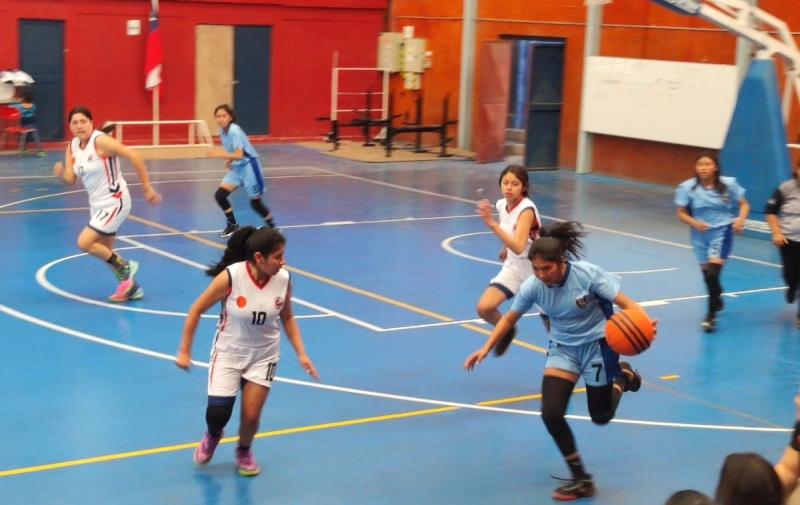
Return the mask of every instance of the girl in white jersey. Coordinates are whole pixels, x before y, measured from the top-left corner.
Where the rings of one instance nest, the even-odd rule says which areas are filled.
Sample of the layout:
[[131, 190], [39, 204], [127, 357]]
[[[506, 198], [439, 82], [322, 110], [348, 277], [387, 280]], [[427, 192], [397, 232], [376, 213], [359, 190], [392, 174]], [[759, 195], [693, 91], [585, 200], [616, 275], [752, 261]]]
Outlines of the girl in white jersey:
[[242, 391], [241, 420], [236, 458], [239, 475], [255, 477], [260, 471], [250, 448], [259, 427], [261, 412], [271, 388], [280, 354], [280, 321], [303, 369], [315, 379], [319, 379], [316, 369], [306, 353], [297, 323], [293, 316], [291, 300], [292, 288], [289, 272], [283, 269], [286, 239], [278, 230], [248, 227], [238, 229], [230, 239], [221, 261], [205, 272], [214, 278], [207, 290], [198, 298], [189, 311], [177, 360], [178, 367], [188, 371], [191, 361], [191, 349], [201, 315], [218, 302], [222, 302], [222, 308], [212, 349], [208, 383], [207, 431], [194, 454], [194, 461], [201, 466], [209, 463], [231, 417], [238, 390]]
[[152, 205], [160, 203], [162, 198], [150, 185], [146, 167], [139, 155], [102, 131], [94, 130], [91, 111], [80, 105], [69, 112], [69, 126], [74, 137], [67, 148], [65, 163], [55, 163], [54, 174], [70, 187], [80, 178], [89, 196], [90, 212], [90, 221], [80, 234], [77, 243], [81, 250], [108, 263], [114, 272], [119, 282], [117, 290], [109, 299], [115, 303], [141, 298], [145, 292], [135, 281], [134, 276], [139, 267], [136, 261], [126, 261], [113, 250], [116, 233], [131, 211], [131, 197], [120, 169], [118, 157], [122, 157], [130, 161], [140, 179], [147, 202]]
[[585, 383], [589, 414], [594, 424], [605, 425], [613, 419], [623, 392], [636, 391], [641, 387], [641, 376], [626, 362], [619, 361], [619, 355], [609, 347], [605, 339], [605, 324], [613, 313], [613, 303], [624, 309], [643, 309], [620, 291], [620, 278], [589, 262], [577, 261], [583, 250], [581, 224], [573, 222], [564, 222], [541, 228], [538, 239], [532, 244], [528, 256], [532, 264], [533, 275], [523, 283], [510, 311], [501, 318], [484, 347], [467, 358], [463, 368], [470, 370], [483, 361], [492, 349], [526, 312], [537, 304], [541, 309], [550, 340], [541, 388], [543, 422], [556, 443], [573, 475], [552, 494], [556, 500], [568, 501], [595, 495], [594, 479], [584, 469], [574, 438], [565, 416], [574, 386], [582, 377]]
[[[522, 282], [533, 274], [527, 253], [541, 226], [537, 208], [528, 196], [529, 178], [525, 167], [518, 165], [508, 165], [501, 174], [499, 182], [504, 198], [497, 201], [495, 206], [499, 214], [499, 223], [492, 218], [492, 207], [487, 199], [478, 203], [477, 210], [486, 224], [497, 236], [503, 244], [499, 257], [503, 262], [503, 266], [499, 274], [491, 280], [489, 285], [478, 302], [477, 311], [481, 318], [495, 327], [502, 316], [498, 309], [503, 302], [514, 297], [518, 292]], [[504, 354], [517, 333], [517, 327], [512, 327], [494, 349], [497, 356]]]

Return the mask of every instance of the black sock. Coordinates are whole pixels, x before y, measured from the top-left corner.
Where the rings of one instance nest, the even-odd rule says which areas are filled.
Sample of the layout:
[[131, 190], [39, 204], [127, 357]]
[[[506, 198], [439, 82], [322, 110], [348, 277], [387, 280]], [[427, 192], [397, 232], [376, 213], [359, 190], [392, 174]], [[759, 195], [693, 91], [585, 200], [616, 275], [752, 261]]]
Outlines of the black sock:
[[574, 479], [583, 479], [588, 476], [582, 464], [580, 457], [566, 461]]
[[275, 224], [271, 216], [264, 219], [264, 221], [269, 228], [275, 228]]
[[225, 214], [228, 226], [233, 226], [237, 225], [237, 222], [233, 211], [226, 213]]
[[118, 270], [125, 266], [126, 262], [116, 255], [113, 251], [111, 256], [106, 262], [111, 265], [117, 270]]
[[237, 451], [244, 452], [248, 451], [250, 450], [250, 446], [244, 447], [246, 446], [238, 445], [237, 447]]

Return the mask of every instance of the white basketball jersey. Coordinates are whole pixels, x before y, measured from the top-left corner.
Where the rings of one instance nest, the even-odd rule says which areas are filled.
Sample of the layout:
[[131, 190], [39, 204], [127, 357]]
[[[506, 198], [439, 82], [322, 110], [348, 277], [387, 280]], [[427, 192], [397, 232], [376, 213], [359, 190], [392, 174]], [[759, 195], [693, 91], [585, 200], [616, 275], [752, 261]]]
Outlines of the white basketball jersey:
[[91, 207], [103, 207], [111, 205], [127, 191], [127, 185], [121, 173], [117, 156], [108, 157], [100, 156], [97, 151], [95, 143], [97, 137], [105, 134], [99, 131], [94, 131], [84, 147], [80, 149], [80, 139], [74, 138], [71, 143], [73, 169], [76, 175], [82, 182], [87, 191]]
[[227, 267], [231, 285], [229, 296], [223, 300], [214, 344], [215, 348], [222, 351], [258, 353], [262, 358], [279, 358], [280, 342], [280, 330], [279, 315], [285, 303], [291, 274], [282, 268], [277, 275], [268, 279], [264, 285], [259, 285], [252, 275], [246, 262], [239, 262]]
[[507, 203], [505, 198], [498, 200], [496, 207], [499, 213], [499, 224], [500, 228], [514, 236], [520, 214], [527, 209], [533, 209], [534, 213], [534, 219], [525, 248], [520, 254], [515, 254], [510, 250], [507, 251], [507, 263], [515, 259], [523, 259], [527, 262], [527, 256], [531, 245], [534, 239], [538, 238], [538, 231], [541, 225], [538, 210], [533, 202], [528, 197], [524, 197], [511, 209], [507, 209]]

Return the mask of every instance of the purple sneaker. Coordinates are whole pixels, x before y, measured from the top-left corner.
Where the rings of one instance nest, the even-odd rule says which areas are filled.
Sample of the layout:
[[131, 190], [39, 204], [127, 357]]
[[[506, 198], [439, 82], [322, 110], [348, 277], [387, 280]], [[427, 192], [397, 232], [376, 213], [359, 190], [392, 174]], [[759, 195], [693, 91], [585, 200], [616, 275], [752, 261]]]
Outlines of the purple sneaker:
[[194, 453], [194, 462], [199, 465], [205, 465], [210, 462], [219, 443], [225, 432], [224, 428], [218, 437], [211, 436], [207, 430], [205, 433], [203, 439], [197, 448]]
[[244, 450], [236, 449], [236, 460], [238, 472], [241, 476], [250, 477], [258, 475], [260, 472], [260, 468], [256, 462], [252, 452], [250, 449]]

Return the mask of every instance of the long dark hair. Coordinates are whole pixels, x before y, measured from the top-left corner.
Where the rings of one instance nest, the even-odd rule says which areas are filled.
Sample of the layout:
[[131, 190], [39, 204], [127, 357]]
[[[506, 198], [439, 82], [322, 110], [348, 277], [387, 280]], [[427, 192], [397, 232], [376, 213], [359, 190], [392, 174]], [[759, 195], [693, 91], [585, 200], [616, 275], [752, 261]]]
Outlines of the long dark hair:
[[[724, 194], [728, 186], [721, 181], [721, 166], [716, 155], [710, 152], [702, 152], [694, 159], [695, 165], [701, 158], [710, 158], [717, 168], [714, 177], [714, 189], [720, 194]], [[692, 188], [692, 190], [696, 189], [701, 184], [699, 176], [696, 174], [695, 180], [695, 184]]]
[[539, 230], [539, 238], [533, 241], [527, 257], [532, 261], [537, 257], [547, 261], [558, 262], [565, 258], [580, 259], [584, 251], [584, 245], [580, 239], [587, 235], [580, 223], [573, 221], [566, 221], [543, 227]]
[[250, 226], [240, 228], [234, 233], [229, 240], [226, 248], [220, 261], [206, 270], [208, 276], [215, 277], [225, 270], [229, 265], [246, 260], [253, 262], [256, 251], [260, 253], [266, 257], [274, 253], [282, 245], [286, 244], [286, 238], [277, 230], [265, 227], [257, 228]]
[[668, 498], [664, 505], [714, 505], [714, 502], [707, 495], [695, 490], [683, 490], [675, 493]]
[[511, 173], [517, 177], [521, 182], [524, 188], [522, 194], [525, 198], [528, 196], [529, 188], [529, 176], [527, 171], [525, 167], [518, 165], [513, 164], [508, 166], [501, 172], [498, 184], [502, 186], [502, 179], [506, 174]]
[[84, 106], [77, 106], [71, 110], [68, 115], [68, 122], [71, 122], [72, 118], [75, 114], [82, 114], [87, 117], [91, 121], [93, 121], [93, 117], [89, 109]]
[[733, 453], [726, 458], [721, 471], [715, 497], [716, 501], [719, 505], [748, 505], [752, 504], [765, 505], [782, 505], [784, 498], [784, 491], [780, 480], [772, 465], [757, 453]]
[[230, 124], [231, 123], [235, 123], [237, 119], [237, 117], [232, 107], [226, 103], [221, 105], [217, 106], [214, 111], [214, 116], [219, 110], [223, 110], [231, 116]]

